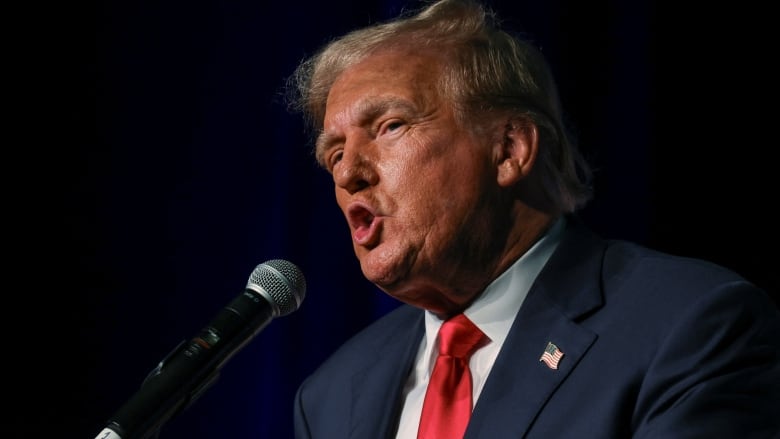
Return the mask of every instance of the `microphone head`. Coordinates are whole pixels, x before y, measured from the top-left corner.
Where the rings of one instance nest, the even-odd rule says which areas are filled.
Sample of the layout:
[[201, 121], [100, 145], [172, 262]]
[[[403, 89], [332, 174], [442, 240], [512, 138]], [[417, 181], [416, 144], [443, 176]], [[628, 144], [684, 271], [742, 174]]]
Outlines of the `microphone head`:
[[273, 259], [258, 265], [251, 274], [247, 284], [247, 288], [257, 292], [269, 299], [274, 308], [276, 316], [284, 316], [298, 309], [305, 297], [306, 291], [306, 283], [303, 273], [294, 263], [281, 259]]

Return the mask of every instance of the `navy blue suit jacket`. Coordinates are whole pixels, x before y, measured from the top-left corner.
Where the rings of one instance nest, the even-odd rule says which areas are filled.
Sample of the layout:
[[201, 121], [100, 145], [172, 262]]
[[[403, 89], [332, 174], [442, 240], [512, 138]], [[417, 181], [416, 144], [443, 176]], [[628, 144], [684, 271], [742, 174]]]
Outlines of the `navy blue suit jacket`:
[[[465, 438], [599, 438], [763, 438], [780, 438], [780, 314], [769, 296], [729, 270], [704, 261], [667, 255], [628, 242], [603, 240], [575, 220], [570, 221], [560, 245], [537, 278], [517, 316], [474, 409]], [[398, 420], [402, 389], [424, 332], [423, 310], [404, 305], [375, 322], [345, 343], [301, 385], [295, 399], [295, 430], [297, 439], [366, 439], [393, 438]], [[556, 371], [538, 360], [549, 342], [556, 344], [564, 354]]]

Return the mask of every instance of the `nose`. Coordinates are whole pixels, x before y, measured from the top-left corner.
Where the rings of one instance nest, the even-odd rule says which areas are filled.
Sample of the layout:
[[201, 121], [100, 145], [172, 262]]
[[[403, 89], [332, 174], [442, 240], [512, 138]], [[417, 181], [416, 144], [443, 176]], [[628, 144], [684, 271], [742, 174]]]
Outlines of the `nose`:
[[360, 146], [348, 143], [344, 146], [341, 159], [334, 169], [333, 176], [335, 184], [339, 187], [345, 189], [349, 194], [353, 194], [370, 186], [374, 185], [379, 181], [374, 158], [369, 153], [370, 145]]

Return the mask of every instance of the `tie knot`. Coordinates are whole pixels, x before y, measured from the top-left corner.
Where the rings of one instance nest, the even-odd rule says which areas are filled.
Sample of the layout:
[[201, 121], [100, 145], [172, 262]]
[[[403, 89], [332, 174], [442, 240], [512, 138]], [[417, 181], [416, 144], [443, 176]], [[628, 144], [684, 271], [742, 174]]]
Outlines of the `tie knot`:
[[474, 351], [479, 347], [481, 343], [486, 337], [484, 333], [472, 322], [464, 314], [459, 314], [443, 322], [439, 332], [439, 354], [464, 359], [469, 358]]

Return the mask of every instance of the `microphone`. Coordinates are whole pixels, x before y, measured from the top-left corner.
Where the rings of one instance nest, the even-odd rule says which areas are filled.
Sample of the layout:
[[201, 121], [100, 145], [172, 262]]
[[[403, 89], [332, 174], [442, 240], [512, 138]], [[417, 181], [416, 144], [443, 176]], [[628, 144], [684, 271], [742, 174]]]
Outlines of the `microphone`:
[[158, 364], [156, 368], [146, 377], [140, 388], [110, 419], [95, 439], [125, 439], [146, 438], [158, 431], [165, 422], [189, 406], [216, 380], [223, 365], [261, 331], [273, 318], [286, 315], [298, 309], [305, 297], [306, 281], [299, 267], [285, 260], [273, 259], [258, 265], [251, 274], [244, 291], [219, 312], [211, 322], [189, 341], [184, 340]]

